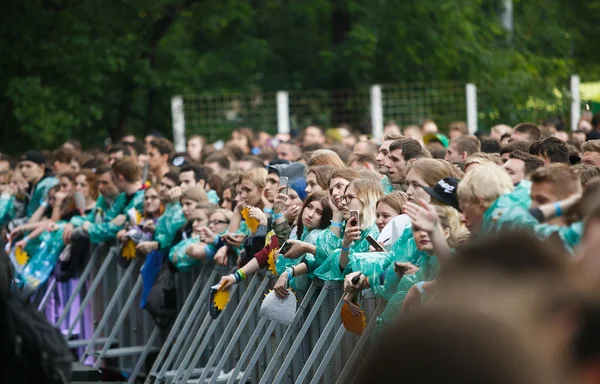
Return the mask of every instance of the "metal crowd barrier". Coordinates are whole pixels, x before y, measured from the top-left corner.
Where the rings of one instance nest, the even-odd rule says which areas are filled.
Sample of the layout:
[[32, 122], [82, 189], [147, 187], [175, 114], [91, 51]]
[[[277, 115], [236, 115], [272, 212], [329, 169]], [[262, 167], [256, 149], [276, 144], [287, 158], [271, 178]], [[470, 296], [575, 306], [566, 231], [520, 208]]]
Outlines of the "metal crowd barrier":
[[[116, 368], [129, 375], [128, 382], [133, 383], [145, 374], [145, 383], [311, 383], [338, 384], [351, 382], [368, 350], [370, 337], [377, 316], [382, 309], [369, 289], [363, 292], [362, 306], [367, 318], [367, 329], [360, 337], [346, 331], [340, 321], [340, 312], [343, 302], [342, 282], [325, 282], [315, 278], [306, 292], [297, 292], [297, 310], [292, 324], [288, 326], [269, 320], [258, 315], [264, 296], [276, 280], [270, 273], [260, 272], [230, 290], [231, 300], [221, 314], [214, 320], [208, 312], [210, 288], [230, 271], [226, 268], [206, 265], [188, 273], [176, 273], [178, 314], [169, 330], [162, 330], [155, 326], [149, 314], [139, 308], [141, 287], [140, 262], [132, 262], [125, 268], [116, 263], [118, 248], [95, 247], [91, 257], [55, 325], [63, 328], [70, 347], [79, 350], [80, 362], [92, 365], [96, 368], [107, 367]], [[38, 294], [41, 299], [38, 308], [43, 311], [60, 283], [50, 280], [46, 289]], [[92, 310], [92, 333], [73, 338], [76, 324], [80, 324], [80, 330], [84, 329], [83, 320], [85, 312]]]

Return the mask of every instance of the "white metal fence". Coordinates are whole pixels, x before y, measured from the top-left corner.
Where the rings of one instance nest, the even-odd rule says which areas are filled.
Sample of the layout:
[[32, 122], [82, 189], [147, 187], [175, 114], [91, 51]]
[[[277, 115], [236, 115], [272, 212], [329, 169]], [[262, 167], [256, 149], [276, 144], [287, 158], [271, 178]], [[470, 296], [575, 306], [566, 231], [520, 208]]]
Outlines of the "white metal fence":
[[485, 131], [495, 124], [513, 125], [523, 121], [539, 122], [543, 120], [560, 116], [572, 128], [576, 126], [581, 112], [579, 77], [574, 75], [558, 85], [541, 79], [536, 80], [513, 78], [497, 79], [471, 84], [459, 82], [430, 82], [374, 85], [369, 88], [340, 91], [311, 90], [178, 96], [172, 97], [173, 127], [177, 150], [184, 150], [185, 137], [194, 134], [204, 135], [209, 141], [227, 138], [235, 128], [244, 126], [273, 133], [298, 132], [309, 124], [315, 124], [325, 127], [333, 127], [347, 123], [355, 130], [381, 137], [385, 121], [393, 120], [401, 126], [418, 125], [428, 118], [434, 120], [443, 132], [452, 121], [467, 121], [471, 133], [479, 129]]

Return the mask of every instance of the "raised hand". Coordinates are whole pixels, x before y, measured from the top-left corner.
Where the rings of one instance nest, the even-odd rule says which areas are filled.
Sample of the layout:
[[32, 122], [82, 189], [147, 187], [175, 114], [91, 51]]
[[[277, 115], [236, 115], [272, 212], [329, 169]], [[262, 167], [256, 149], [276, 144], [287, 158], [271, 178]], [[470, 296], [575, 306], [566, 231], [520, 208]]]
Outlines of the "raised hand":
[[404, 212], [410, 217], [413, 225], [416, 226], [429, 233], [432, 233], [437, 226], [439, 221], [439, 217], [435, 208], [435, 207], [429, 204], [422, 200], [420, 200], [418, 205], [414, 203], [410, 202], [406, 203], [403, 208]]

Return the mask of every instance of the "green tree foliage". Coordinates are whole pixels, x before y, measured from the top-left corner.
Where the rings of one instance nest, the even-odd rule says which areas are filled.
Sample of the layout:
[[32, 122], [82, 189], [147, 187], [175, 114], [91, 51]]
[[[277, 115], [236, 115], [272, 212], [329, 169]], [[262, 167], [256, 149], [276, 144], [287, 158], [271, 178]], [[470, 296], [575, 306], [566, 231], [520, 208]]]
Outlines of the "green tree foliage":
[[[520, 118], [520, 110], [540, 107], [566, 87], [569, 74], [579, 72], [584, 80], [598, 79], [597, 18], [600, 2], [596, 0], [514, 0], [515, 30], [510, 37], [499, 23], [503, 0], [301, 0], [19, 0], [8, 0], [0, 13], [0, 56], [2, 60], [0, 75], [1, 149], [14, 152], [31, 147], [53, 147], [69, 137], [81, 138], [85, 144], [100, 144], [105, 137], [119, 138], [126, 132], [144, 134], [154, 130], [170, 132], [170, 97], [174, 94], [218, 93], [307, 89], [362, 89], [371, 84], [423, 81], [476, 81], [480, 86], [482, 111], [480, 117], [487, 125], [503, 119]], [[547, 108], [541, 112], [554, 113], [557, 109]], [[537, 93], [547, 96], [531, 99]]]

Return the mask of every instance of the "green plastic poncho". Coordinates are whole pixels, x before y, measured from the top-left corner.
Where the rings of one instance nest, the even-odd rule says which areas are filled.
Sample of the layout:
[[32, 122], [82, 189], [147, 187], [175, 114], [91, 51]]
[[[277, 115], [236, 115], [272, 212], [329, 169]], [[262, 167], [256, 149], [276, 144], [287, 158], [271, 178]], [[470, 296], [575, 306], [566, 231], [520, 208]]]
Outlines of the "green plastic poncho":
[[94, 223], [89, 227], [88, 231], [91, 243], [100, 243], [114, 239], [119, 230], [124, 227], [115, 225], [111, 221], [119, 215], [122, 214], [126, 214], [131, 208], [135, 208], [139, 212], [143, 212], [144, 190], [138, 190], [127, 204], [127, 195], [124, 193], [119, 194], [115, 200], [112, 207], [106, 212], [103, 223]]
[[[339, 237], [331, 231], [331, 226], [323, 230], [317, 238], [315, 243], [316, 247], [315, 261], [314, 265], [318, 267], [337, 249], [341, 248], [343, 239], [342, 239], [344, 232], [344, 227], [342, 227], [341, 232], [341, 237]], [[309, 264], [309, 271], [313, 271]]]
[[36, 184], [35, 188], [27, 205], [26, 216], [30, 218], [47, 198], [48, 191], [53, 187], [59, 182], [56, 177], [50, 176], [51, 177], [46, 177]]
[[380, 183], [384, 193], [384, 195], [386, 195], [394, 191], [394, 189], [390, 182], [388, 177], [384, 175], [381, 180]]
[[14, 209], [13, 211], [14, 203], [14, 196], [10, 195], [2, 194], [0, 197], [0, 226], [3, 226], [9, 222], [14, 218]]
[[186, 222], [185, 216], [184, 216], [180, 202], [168, 203], [164, 212], [159, 218], [156, 225], [156, 231], [153, 239], [158, 242], [161, 250], [165, 250], [171, 246], [175, 237], [176, 233]]
[[29, 288], [34, 289], [43, 284], [51, 275], [58, 260], [58, 258], [64, 246], [62, 238], [63, 230], [61, 225], [59, 230], [53, 232], [47, 231], [43, 232], [40, 236], [39, 246], [24, 268], [21, 273], [17, 278], [20, 284]]
[[220, 201], [219, 197], [216, 191], [215, 191], [211, 189], [207, 193], [208, 200], [210, 204], [216, 205], [218, 206]]
[[84, 222], [97, 223], [101, 223], [103, 220], [107, 211], [109, 210], [109, 205], [102, 195], [100, 195], [97, 200], [95, 206], [92, 211], [87, 214], [83, 216], [76, 216], [71, 219], [70, 222], [74, 227], [78, 227], [82, 226]]
[[[287, 267], [291, 267], [299, 264], [305, 260], [310, 269], [311, 264], [316, 270], [314, 255], [307, 253], [300, 257], [295, 259], [290, 259], [280, 255], [276, 261], [276, 267], [278, 275], [281, 275]], [[293, 278], [288, 278], [289, 283], [294, 291], [306, 291], [310, 283], [310, 277], [306, 274]], [[326, 229], [314, 229], [308, 232], [305, 228], [301, 236], [300, 240], [311, 244], [316, 244], [317, 239]]]
[[419, 258], [420, 262], [416, 265], [420, 268], [416, 273], [409, 275], [404, 275], [396, 287], [396, 293], [391, 296], [384, 310], [376, 320], [376, 324], [372, 336], [375, 340], [387, 324], [388, 325], [394, 322], [400, 314], [402, 305], [407, 294], [413, 285], [421, 281], [434, 281], [439, 270], [439, 265], [437, 257], [426, 255]]
[[529, 208], [531, 204], [530, 192], [531, 188], [531, 182], [523, 180], [513, 192], [500, 196], [484, 214], [481, 235], [493, 234], [503, 230], [527, 230], [531, 232], [541, 239], [546, 239], [555, 233], [560, 238], [565, 247], [569, 252], [573, 253], [575, 246], [580, 243], [583, 232], [583, 225], [580, 221], [569, 226], [562, 226], [540, 223], [529, 213]]
[[190, 258], [185, 252], [188, 246], [195, 244], [199, 244], [200, 240], [198, 236], [194, 236], [188, 239], [183, 240], [170, 249], [169, 256], [169, 260], [177, 267], [179, 271], [183, 272], [187, 272], [194, 266], [201, 264], [201, 261], [196, 259]]
[[[345, 276], [353, 271], [350, 262], [343, 271], [340, 268], [340, 263], [341, 244], [342, 240], [340, 239], [340, 244], [339, 248], [331, 252], [328, 256], [314, 272], [314, 275], [322, 280], [328, 281], [343, 280]], [[361, 237], [350, 246], [350, 256], [356, 252], [367, 252], [370, 245], [366, 239], [370, 234], [373, 238], [377, 238], [379, 231], [375, 224], [361, 232]], [[317, 255], [319, 252], [319, 247], [317, 243]], [[328, 233], [332, 231], [324, 231]], [[323, 237], [322, 235], [319, 239]]]

